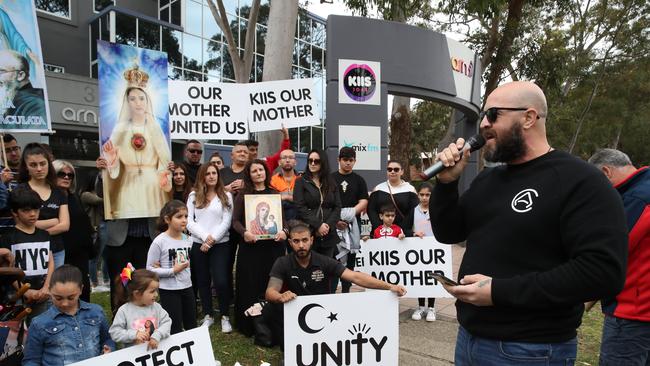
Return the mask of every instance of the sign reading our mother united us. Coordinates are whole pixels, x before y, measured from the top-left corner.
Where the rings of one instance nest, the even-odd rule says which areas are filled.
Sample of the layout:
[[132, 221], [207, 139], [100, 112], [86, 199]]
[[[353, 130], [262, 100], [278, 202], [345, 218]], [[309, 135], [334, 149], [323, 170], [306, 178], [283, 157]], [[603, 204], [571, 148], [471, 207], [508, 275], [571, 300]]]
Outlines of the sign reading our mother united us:
[[[285, 365], [309, 366], [346, 365], [369, 365], [398, 366], [399, 333], [398, 328], [398, 296], [390, 291], [379, 290], [354, 293], [307, 296], [300, 296], [284, 305], [284, 345]], [[358, 306], [365, 303], [371, 306]]]
[[247, 139], [249, 132], [255, 132], [281, 129], [282, 125], [289, 128], [316, 125], [320, 124], [320, 118], [316, 108], [313, 79], [293, 79], [249, 84], [177, 81], [169, 81], [169, 110], [171, 135], [172, 139]]
[[431, 275], [437, 273], [452, 278], [452, 246], [438, 243], [433, 236], [421, 238], [414, 237], [401, 240], [391, 237], [372, 239], [361, 243], [361, 252], [356, 256], [355, 270], [368, 274], [383, 281], [404, 286], [407, 290], [406, 297], [414, 298], [421, 297], [452, 297]]

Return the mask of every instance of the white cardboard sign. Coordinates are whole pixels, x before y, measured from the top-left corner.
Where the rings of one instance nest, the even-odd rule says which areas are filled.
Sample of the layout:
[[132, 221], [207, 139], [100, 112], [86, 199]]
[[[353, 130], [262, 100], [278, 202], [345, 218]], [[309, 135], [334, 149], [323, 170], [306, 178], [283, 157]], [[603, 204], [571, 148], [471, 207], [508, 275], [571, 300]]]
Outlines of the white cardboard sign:
[[369, 365], [398, 366], [399, 341], [398, 318], [398, 296], [390, 291], [379, 290], [354, 293], [307, 296], [300, 296], [284, 305], [284, 323], [285, 365]]
[[127, 366], [158, 365], [211, 366], [215, 364], [213, 351], [208, 329], [207, 327], [198, 327], [194, 329], [173, 335], [170, 337], [161, 341], [157, 349], [151, 350], [147, 350], [147, 344], [142, 344], [133, 346], [120, 350], [72, 364], [71, 366]]
[[372, 276], [390, 283], [404, 286], [407, 290], [405, 297], [413, 298], [424, 297], [440, 298], [445, 297], [453, 297], [430, 275], [435, 272], [452, 279], [452, 249], [450, 245], [440, 244], [433, 236], [421, 238], [415, 237], [406, 238], [402, 240], [392, 237], [373, 239], [361, 243], [361, 252], [356, 256], [355, 270], [366, 273]]
[[247, 102], [249, 128], [251, 132], [255, 132], [281, 129], [282, 124], [287, 128], [318, 125], [320, 121], [316, 108], [315, 94], [313, 89], [314, 79], [294, 79], [248, 84], [248, 95]]
[[201, 140], [214, 139], [248, 139], [247, 110], [243, 100], [246, 96], [246, 90], [242, 85], [231, 83], [200, 82], [169, 80], [169, 108], [170, 134], [172, 139], [197, 139]]

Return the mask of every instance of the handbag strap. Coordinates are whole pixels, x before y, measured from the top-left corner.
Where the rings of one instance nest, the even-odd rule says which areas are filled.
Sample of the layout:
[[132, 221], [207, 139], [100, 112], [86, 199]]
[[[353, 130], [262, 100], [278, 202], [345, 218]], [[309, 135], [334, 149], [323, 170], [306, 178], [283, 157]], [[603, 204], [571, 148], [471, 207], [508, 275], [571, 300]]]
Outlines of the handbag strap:
[[396, 203], [396, 202], [393, 195], [390, 183], [391, 182], [387, 181], [387, 184], [389, 192], [390, 197], [393, 204], [395, 208], [402, 218], [403, 220], [405, 217], [405, 216], [401, 211]]

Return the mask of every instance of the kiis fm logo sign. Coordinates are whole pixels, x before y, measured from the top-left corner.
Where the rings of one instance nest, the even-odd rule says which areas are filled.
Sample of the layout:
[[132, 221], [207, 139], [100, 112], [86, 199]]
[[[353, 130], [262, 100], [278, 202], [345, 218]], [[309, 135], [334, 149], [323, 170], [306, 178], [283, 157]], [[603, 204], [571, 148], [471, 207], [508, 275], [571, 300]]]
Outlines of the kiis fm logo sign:
[[367, 104], [380, 105], [380, 91], [381, 80], [380, 71], [380, 63], [376, 62], [359, 60], [349, 60], [339, 59], [339, 103], [354, 104]]
[[345, 92], [351, 99], [362, 102], [369, 100], [374, 95], [376, 87], [376, 77], [375, 73], [369, 65], [365, 64], [352, 64], [345, 70], [343, 84]]

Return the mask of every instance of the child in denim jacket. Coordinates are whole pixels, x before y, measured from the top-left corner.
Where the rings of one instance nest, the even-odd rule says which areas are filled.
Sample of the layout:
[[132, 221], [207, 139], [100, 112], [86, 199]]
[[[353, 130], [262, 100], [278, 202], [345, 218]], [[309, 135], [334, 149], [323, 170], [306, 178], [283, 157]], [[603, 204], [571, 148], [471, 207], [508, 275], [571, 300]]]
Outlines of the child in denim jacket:
[[23, 366], [56, 366], [70, 364], [101, 355], [115, 349], [115, 344], [111, 339], [108, 332], [109, 327], [103, 311], [99, 305], [87, 303], [79, 299], [82, 289], [82, 275], [79, 269], [70, 265], [64, 265], [54, 271], [51, 277], [49, 289], [52, 305], [46, 312], [34, 318], [28, 331], [28, 339], [25, 346]]

